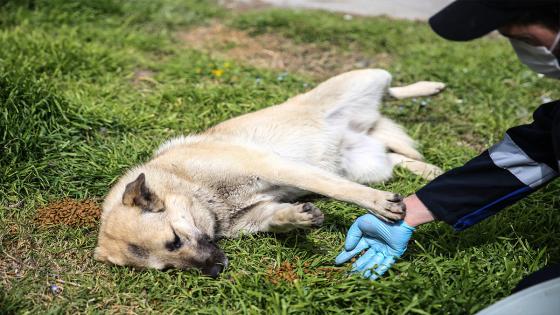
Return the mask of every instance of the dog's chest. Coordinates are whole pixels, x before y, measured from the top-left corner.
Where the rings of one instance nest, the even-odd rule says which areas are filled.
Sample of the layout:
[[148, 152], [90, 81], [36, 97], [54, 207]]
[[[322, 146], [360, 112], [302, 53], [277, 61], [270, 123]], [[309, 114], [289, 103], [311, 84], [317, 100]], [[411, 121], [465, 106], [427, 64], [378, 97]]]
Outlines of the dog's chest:
[[254, 194], [258, 190], [259, 184], [259, 178], [255, 176], [251, 176], [249, 177], [239, 178], [226, 180], [216, 184], [212, 187], [215, 192], [223, 199], [227, 201], [233, 202], [240, 201], [244, 199], [248, 196]]
[[227, 205], [228, 211], [233, 213], [238, 211], [241, 209], [246, 208], [258, 202], [262, 201], [262, 199], [267, 197], [262, 195], [263, 190], [266, 190], [270, 185], [260, 179], [256, 176], [248, 176], [250, 177], [231, 178], [221, 181], [211, 186], [211, 190], [215, 193], [217, 197]]

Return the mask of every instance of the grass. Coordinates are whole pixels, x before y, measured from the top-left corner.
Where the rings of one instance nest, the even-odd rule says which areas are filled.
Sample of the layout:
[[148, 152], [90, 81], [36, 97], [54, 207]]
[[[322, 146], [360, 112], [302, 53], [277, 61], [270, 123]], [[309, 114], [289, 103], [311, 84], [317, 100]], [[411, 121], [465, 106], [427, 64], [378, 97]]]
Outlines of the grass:
[[[339, 272], [326, 272], [321, 267], [330, 266], [341, 247], [347, 227], [365, 210], [342, 202], [322, 199], [316, 203], [328, 215], [323, 228], [284, 235], [263, 234], [220, 241], [231, 261], [231, 267], [216, 281], [189, 271], [140, 271], [96, 263], [92, 258], [97, 229], [62, 226], [44, 229], [33, 221], [38, 207], [62, 198], [102, 198], [113, 181], [128, 168], [147, 159], [161, 142], [175, 135], [200, 131], [227, 118], [275, 104], [318, 83], [311, 76], [257, 68], [234, 60], [216, 59], [179, 41], [175, 33], [216, 20], [253, 34], [270, 33], [299, 43], [359, 50], [366, 55], [391, 54], [390, 70], [397, 85], [420, 80], [439, 80], [449, 85], [445, 93], [426, 100], [389, 101], [383, 111], [403, 124], [420, 143], [428, 160], [447, 169], [458, 166], [501, 138], [507, 127], [531, 121], [531, 112], [546, 98], [559, 98], [555, 82], [538, 77], [520, 64], [505, 40], [492, 37], [469, 43], [450, 43], [437, 38], [425, 23], [376, 18], [355, 18], [348, 22], [339, 15], [320, 12], [276, 10], [229, 12], [210, 2], [195, 0], [129, 1], [28, 0], [0, 2], [0, 313], [188, 313], [291, 313], [452, 314], [473, 313], [507, 295], [522, 277], [548, 264], [560, 262], [558, 183], [553, 183], [518, 204], [461, 234], [440, 223], [423, 226], [416, 232], [405, 256], [379, 281], [371, 282]], [[425, 181], [399, 169], [393, 181], [378, 187], [407, 194], [421, 187]], [[61, 295], [50, 294], [47, 287], [59, 278], [67, 282]], [[289, 261], [295, 281], [283, 278], [279, 267]], [[134, 80], [138, 71], [149, 71], [155, 75], [147, 80]]]

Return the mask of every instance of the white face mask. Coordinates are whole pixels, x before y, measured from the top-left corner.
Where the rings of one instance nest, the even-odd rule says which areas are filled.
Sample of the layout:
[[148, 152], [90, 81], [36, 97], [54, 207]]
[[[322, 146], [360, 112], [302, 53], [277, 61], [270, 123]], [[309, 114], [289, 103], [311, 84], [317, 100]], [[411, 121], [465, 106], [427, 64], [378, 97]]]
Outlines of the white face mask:
[[560, 39], [560, 32], [559, 32], [552, 45], [550, 50], [543, 46], [533, 46], [522, 41], [509, 38], [510, 42], [519, 58], [521, 62], [528, 66], [531, 69], [536, 72], [555, 79], [560, 79], [560, 65], [556, 56], [552, 54]]

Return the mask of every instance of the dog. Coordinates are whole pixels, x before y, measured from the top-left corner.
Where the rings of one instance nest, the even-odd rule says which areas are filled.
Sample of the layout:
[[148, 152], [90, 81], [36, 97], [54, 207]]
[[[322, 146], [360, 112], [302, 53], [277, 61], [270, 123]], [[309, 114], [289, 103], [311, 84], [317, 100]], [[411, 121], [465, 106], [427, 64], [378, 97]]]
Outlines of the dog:
[[347, 72], [327, 80], [310, 91], [291, 98], [284, 103], [227, 120], [200, 134], [178, 137], [161, 145], [151, 160], [130, 170], [112, 187], [104, 202], [95, 259], [106, 263], [144, 268], [198, 268], [204, 274], [215, 278], [228, 265], [228, 258], [215, 242], [220, 237], [235, 237], [241, 233], [270, 232], [285, 232], [298, 228], [309, 228], [322, 225], [324, 214], [311, 203], [293, 203], [300, 197], [312, 193], [356, 204], [389, 222], [404, 218], [405, 207], [399, 194], [374, 189], [362, 184], [383, 182], [391, 178], [394, 166], [400, 165], [420, 176], [430, 179], [442, 172], [438, 167], [424, 162], [413, 141], [396, 123], [380, 114], [379, 107], [385, 94], [400, 98], [435, 94], [445, 87], [441, 82], [420, 82], [409, 86], [389, 88], [392, 77], [386, 70], [365, 69]]

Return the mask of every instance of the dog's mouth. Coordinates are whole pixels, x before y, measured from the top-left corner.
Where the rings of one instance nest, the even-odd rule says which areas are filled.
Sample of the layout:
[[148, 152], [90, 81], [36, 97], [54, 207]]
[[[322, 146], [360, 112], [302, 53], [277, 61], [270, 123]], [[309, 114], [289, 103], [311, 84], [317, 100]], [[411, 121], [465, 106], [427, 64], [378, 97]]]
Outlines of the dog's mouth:
[[210, 277], [214, 279], [218, 278], [220, 274], [228, 267], [229, 263], [228, 258], [223, 255], [219, 261], [213, 260], [203, 264], [198, 263], [193, 266], [192, 264], [188, 264], [185, 266], [176, 266], [169, 264], [160, 269], [160, 271], [166, 272], [174, 269], [179, 270], [183, 270], [196, 269], [200, 270], [203, 275]]
[[203, 274], [213, 278], [217, 278], [222, 271], [226, 268], [228, 264], [228, 260], [224, 252], [218, 247], [216, 243], [212, 238], [206, 236], [198, 240], [198, 248], [200, 253], [205, 253], [206, 258], [204, 258], [196, 262], [195, 265], [197, 267], [201, 270]]

